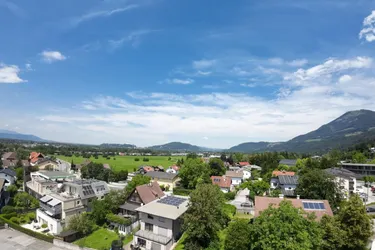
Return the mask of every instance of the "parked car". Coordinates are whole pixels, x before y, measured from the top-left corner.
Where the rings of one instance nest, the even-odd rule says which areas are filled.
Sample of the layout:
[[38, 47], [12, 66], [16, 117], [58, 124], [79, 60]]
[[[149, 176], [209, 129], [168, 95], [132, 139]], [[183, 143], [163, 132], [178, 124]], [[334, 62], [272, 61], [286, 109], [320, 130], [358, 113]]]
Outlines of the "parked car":
[[366, 211], [367, 213], [374, 212], [375, 212], [375, 207], [366, 207]]
[[252, 207], [252, 204], [249, 202], [243, 202], [245, 203], [241, 203], [241, 207]]

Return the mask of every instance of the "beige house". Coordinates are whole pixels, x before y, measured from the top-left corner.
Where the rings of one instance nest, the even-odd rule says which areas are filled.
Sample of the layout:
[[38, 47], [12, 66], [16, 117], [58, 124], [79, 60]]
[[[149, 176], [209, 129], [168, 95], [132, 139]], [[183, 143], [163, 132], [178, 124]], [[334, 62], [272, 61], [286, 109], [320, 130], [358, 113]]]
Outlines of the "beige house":
[[38, 161], [37, 165], [40, 171], [41, 170], [48, 170], [50, 171], [59, 169], [58, 168], [58, 163], [52, 160], [48, 159], [42, 159]]
[[180, 180], [180, 178], [178, 178], [178, 174], [173, 173], [169, 173], [156, 171], [152, 171], [148, 172], [144, 175], [151, 177], [151, 182], [157, 181], [160, 186], [168, 187], [170, 192], [171, 191], [175, 188], [177, 184]]

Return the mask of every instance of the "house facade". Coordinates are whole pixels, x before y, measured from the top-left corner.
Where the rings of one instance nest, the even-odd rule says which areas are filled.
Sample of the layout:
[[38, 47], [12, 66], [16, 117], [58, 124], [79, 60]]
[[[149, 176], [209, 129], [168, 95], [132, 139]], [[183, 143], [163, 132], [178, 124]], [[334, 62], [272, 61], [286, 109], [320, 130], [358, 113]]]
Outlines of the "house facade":
[[4, 179], [4, 189], [6, 190], [9, 186], [14, 184], [15, 183], [17, 179], [16, 176], [16, 172], [13, 170], [8, 168], [6, 169], [1, 169], [0, 172], [0, 178]]
[[2, 178], [0, 178], [0, 210], [4, 205], [5, 207], [8, 203], [10, 199], [10, 198], [9, 191], [8, 193], [5, 189], [5, 186], [6, 180]]
[[151, 172], [147, 172], [145, 175], [150, 177], [152, 182], [155, 181], [157, 181], [160, 186], [163, 185], [164, 187], [168, 187], [170, 191], [173, 191], [173, 188], [176, 187], [177, 184], [180, 179], [178, 178], [178, 174], [164, 172], [154, 171], [149, 171]]
[[40, 198], [40, 207], [36, 211], [36, 218], [39, 224], [46, 224], [51, 233], [55, 235], [59, 234], [69, 223], [70, 218], [83, 212], [91, 212], [91, 204], [94, 199], [103, 199], [106, 194], [110, 192], [106, 182], [94, 180], [75, 180], [75, 181], [58, 184], [57, 189], [50, 193]]
[[134, 249], [151, 250], [151, 249], [164, 250], [170, 250], [175, 242], [177, 242], [181, 235], [182, 221], [182, 215], [188, 210], [188, 200], [186, 197], [176, 196], [165, 196], [164, 198], [158, 199], [138, 208], [137, 210], [140, 214], [140, 230], [134, 234], [133, 243]]
[[244, 174], [243, 170], [239, 170], [237, 171], [226, 171], [225, 176], [231, 178], [231, 184], [234, 186], [238, 186], [243, 182], [243, 178]]
[[342, 191], [344, 196], [347, 198], [351, 195], [355, 193], [356, 193], [356, 179], [357, 175], [354, 173], [350, 171], [343, 168], [330, 168], [323, 170], [327, 173], [333, 176], [334, 176], [336, 182], [339, 186], [341, 191]]
[[49, 171], [53, 170], [57, 170], [58, 168], [58, 163], [55, 161], [48, 159], [44, 158], [39, 160], [38, 160], [35, 165], [37, 165], [39, 170], [49, 170]]

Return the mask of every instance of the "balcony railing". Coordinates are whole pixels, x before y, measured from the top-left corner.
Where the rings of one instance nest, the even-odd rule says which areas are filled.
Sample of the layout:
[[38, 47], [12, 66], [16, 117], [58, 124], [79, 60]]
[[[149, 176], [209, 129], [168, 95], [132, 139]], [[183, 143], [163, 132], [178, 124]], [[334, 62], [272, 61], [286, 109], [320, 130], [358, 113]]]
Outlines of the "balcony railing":
[[54, 216], [58, 215], [62, 213], [62, 209], [61, 205], [58, 205], [54, 207], [52, 207], [44, 203], [40, 202], [40, 208], [45, 211], [49, 213], [53, 216]]

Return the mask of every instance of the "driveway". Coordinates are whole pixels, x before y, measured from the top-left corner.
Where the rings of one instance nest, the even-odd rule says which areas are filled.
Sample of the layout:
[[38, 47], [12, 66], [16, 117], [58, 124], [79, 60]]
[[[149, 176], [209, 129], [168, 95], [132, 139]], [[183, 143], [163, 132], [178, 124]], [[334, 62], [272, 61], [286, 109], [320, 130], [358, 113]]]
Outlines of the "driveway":
[[52, 243], [50, 243], [43, 241], [37, 239], [17, 231], [9, 229], [0, 229], [0, 249], [3, 250], [67, 250], [65, 249], [54, 246]]
[[249, 213], [253, 214], [254, 208], [252, 207], [244, 207], [240, 205], [244, 203], [249, 203], [253, 204], [252, 203], [248, 198], [249, 192], [248, 188], [243, 190], [239, 190], [234, 200], [230, 201], [229, 204], [233, 205], [237, 208], [237, 212], [242, 212]]

